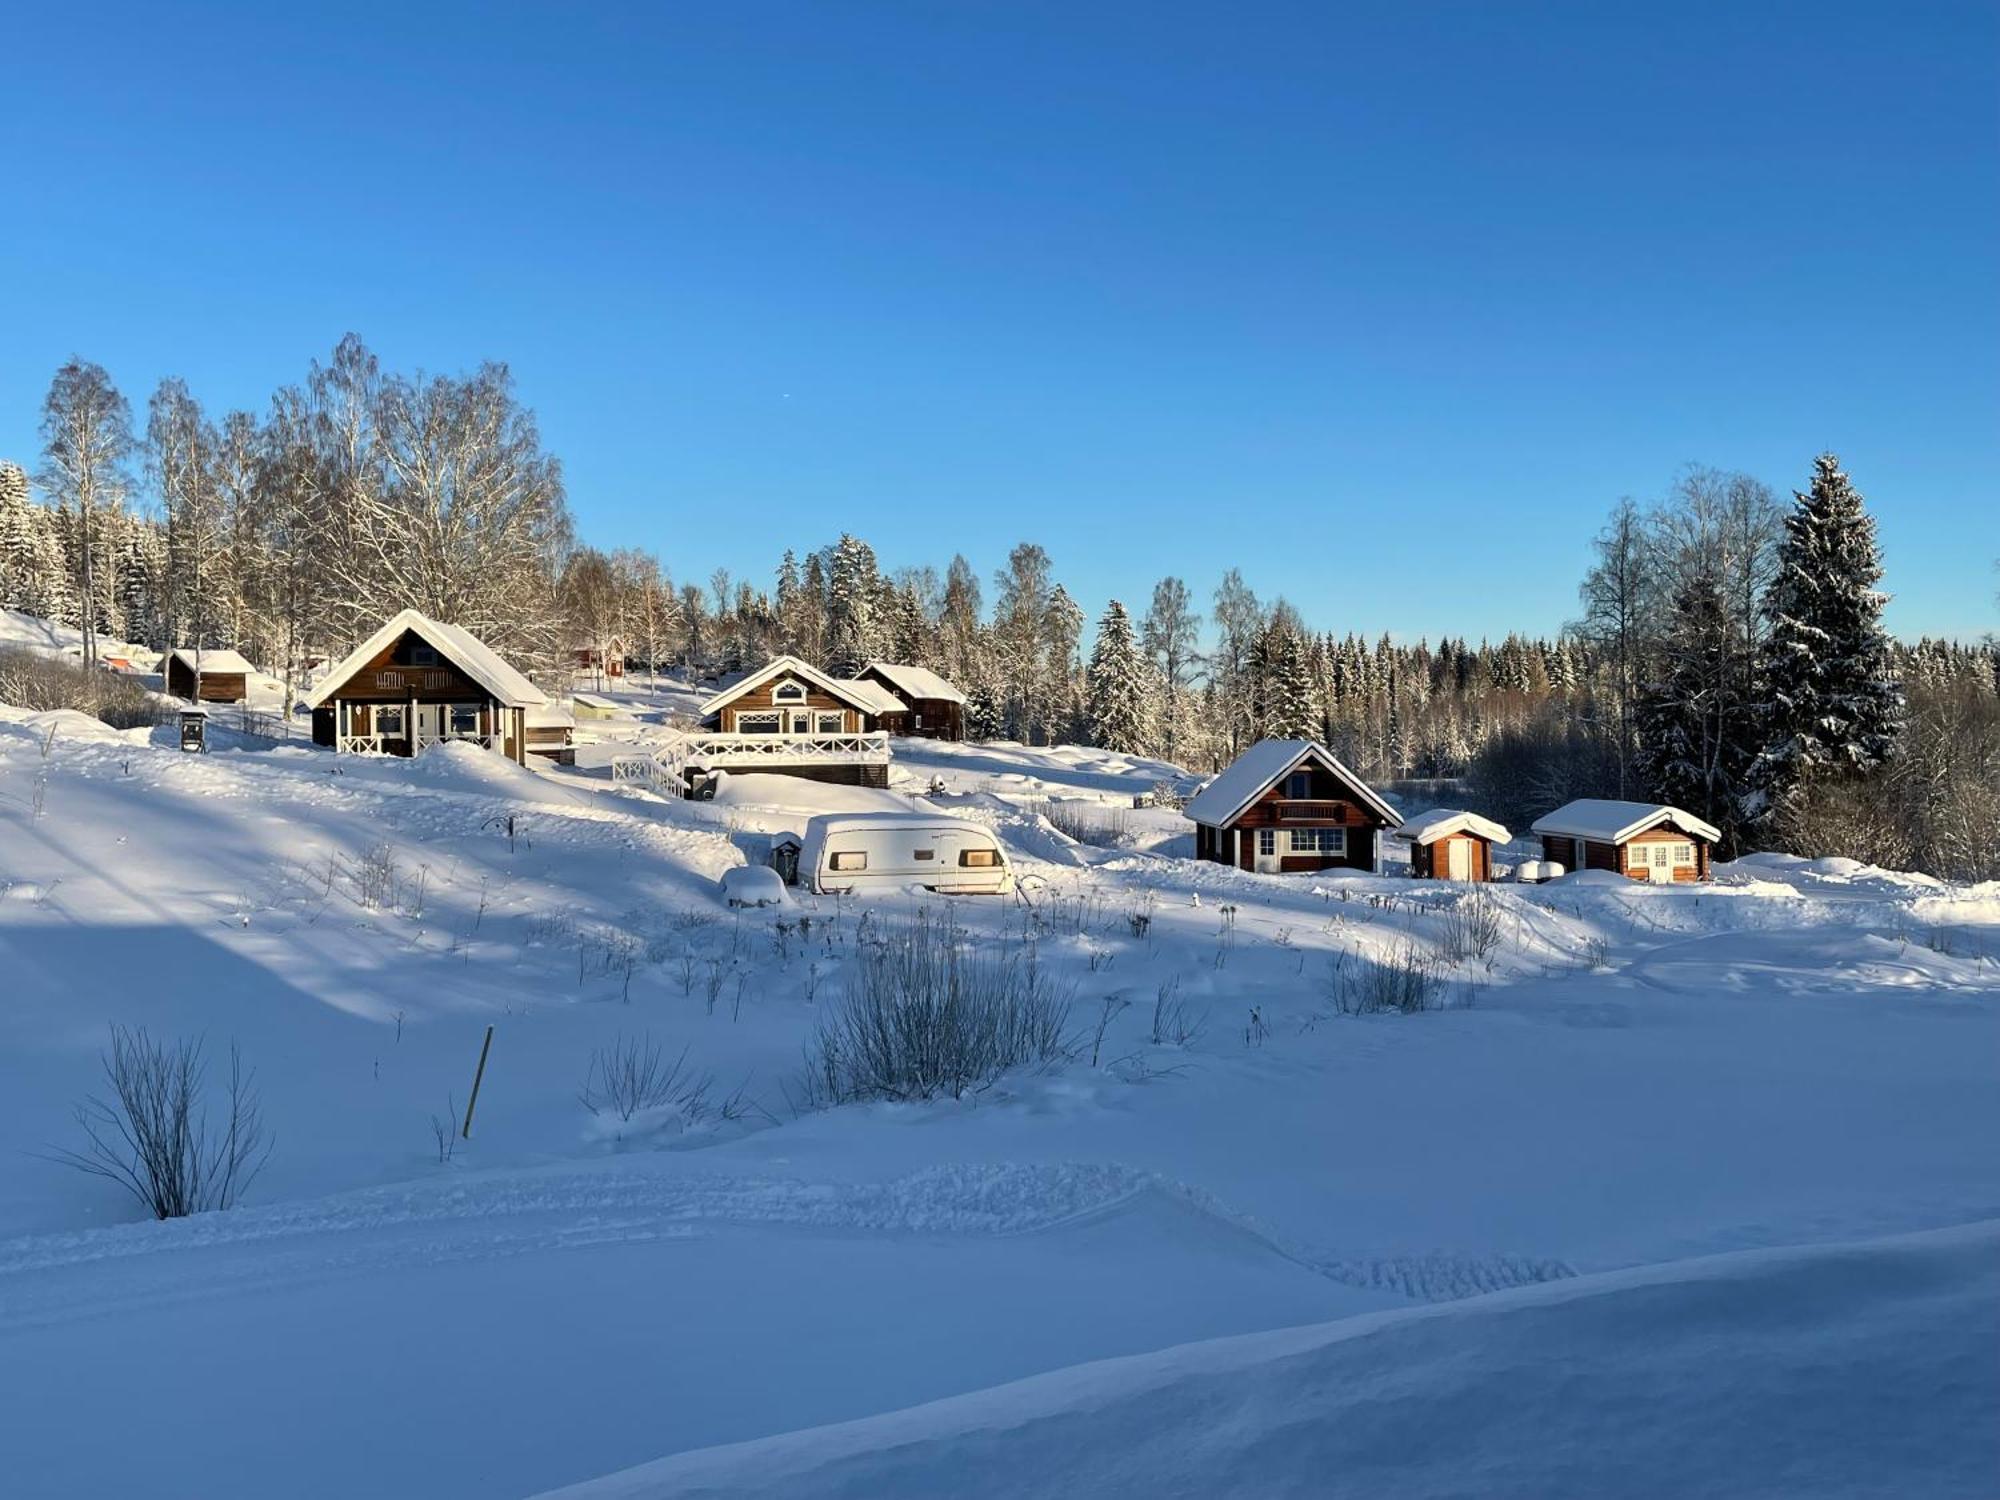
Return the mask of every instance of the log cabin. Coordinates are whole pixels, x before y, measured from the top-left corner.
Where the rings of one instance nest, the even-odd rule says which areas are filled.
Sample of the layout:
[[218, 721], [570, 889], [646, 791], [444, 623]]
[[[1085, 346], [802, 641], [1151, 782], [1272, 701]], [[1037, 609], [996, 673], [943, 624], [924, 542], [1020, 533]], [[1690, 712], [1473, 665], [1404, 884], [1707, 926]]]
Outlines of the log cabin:
[[700, 706], [701, 727], [678, 744], [679, 760], [691, 782], [701, 771], [764, 772], [846, 784], [886, 787], [890, 754], [884, 721], [909, 712], [906, 704], [875, 680], [835, 678], [795, 656], [782, 655], [716, 693]]
[[1633, 880], [1658, 883], [1707, 881], [1711, 875], [1711, 848], [1721, 837], [1719, 829], [1682, 810], [1668, 805], [1604, 799], [1582, 799], [1570, 802], [1534, 822], [1530, 830], [1541, 839], [1545, 859], [1559, 863], [1567, 870], [1590, 869], [1613, 871]]
[[966, 695], [941, 675], [921, 666], [871, 661], [860, 675], [862, 680], [873, 681], [898, 698], [905, 706], [905, 711], [885, 716], [879, 725], [893, 734], [950, 741], [963, 741]]
[[324, 675], [304, 701], [312, 711], [314, 742], [339, 752], [409, 756], [443, 740], [470, 740], [524, 765], [529, 748], [527, 711], [546, 707], [548, 698], [498, 653], [463, 628], [431, 620], [415, 610], [405, 608]]
[[1505, 845], [1512, 837], [1507, 827], [1468, 811], [1437, 809], [1414, 815], [1393, 831], [1392, 837], [1411, 843], [1411, 873], [1414, 878], [1479, 882], [1493, 880], [1492, 850], [1496, 844]]
[[601, 642], [591, 639], [579, 641], [573, 649], [572, 658], [577, 670], [603, 674], [605, 678], [622, 679], [626, 671], [627, 647], [624, 638], [615, 634], [607, 637]]
[[232, 649], [213, 649], [175, 648], [163, 657], [160, 668], [166, 693], [192, 701], [196, 700], [196, 677], [199, 670], [199, 702], [244, 703], [247, 699], [247, 682], [254, 669], [246, 659]]
[[1377, 871], [1379, 834], [1402, 823], [1401, 815], [1321, 744], [1308, 740], [1266, 740], [1255, 743], [1190, 800], [1183, 812], [1196, 826], [1196, 858], [1266, 873], [1314, 872], [1334, 868]]

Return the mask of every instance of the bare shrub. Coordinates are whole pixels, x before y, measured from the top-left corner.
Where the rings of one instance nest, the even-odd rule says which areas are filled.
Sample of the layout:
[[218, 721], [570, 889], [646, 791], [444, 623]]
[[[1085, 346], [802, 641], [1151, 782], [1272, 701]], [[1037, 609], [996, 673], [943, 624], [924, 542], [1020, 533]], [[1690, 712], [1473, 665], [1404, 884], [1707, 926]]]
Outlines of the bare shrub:
[[1448, 963], [1459, 963], [1469, 959], [1484, 960], [1500, 943], [1503, 933], [1504, 914], [1499, 900], [1483, 885], [1476, 885], [1441, 913], [1440, 938], [1441, 947]]
[[594, 1049], [579, 1100], [593, 1114], [611, 1113], [627, 1124], [639, 1113], [676, 1105], [689, 1123], [697, 1123], [710, 1113], [709, 1096], [714, 1086], [713, 1074], [686, 1069], [686, 1048], [670, 1063], [665, 1061], [663, 1050], [648, 1034], [636, 1036], [621, 1034], [607, 1047]]
[[260, 1102], [232, 1042], [224, 1111], [219, 1122], [213, 1122], [205, 1099], [207, 1067], [202, 1039], [182, 1039], [171, 1044], [154, 1042], [145, 1030], [113, 1026], [111, 1051], [101, 1059], [111, 1098], [93, 1098], [76, 1107], [75, 1116], [88, 1141], [84, 1149], [52, 1152], [55, 1160], [120, 1184], [161, 1220], [232, 1207], [262, 1168], [272, 1146], [261, 1121]]
[[437, 1161], [441, 1165], [447, 1165], [452, 1161], [460, 1135], [459, 1116], [454, 1096], [449, 1096], [446, 1112], [441, 1116], [434, 1113], [429, 1116], [429, 1127], [434, 1141]]
[[1194, 1017], [1180, 994], [1181, 978], [1176, 974], [1157, 988], [1149, 1039], [1155, 1045], [1187, 1046], [1196, 1039], [1206, 1025], [1206, 1016]]
[[166, 711], [134, 678], [27, 649], [0, 647], [0, 701], [33, 712], [69, 709], [89, 714], [116, 728], [134, 728], [163, 722]]
[[1412, 945], [1400, 944], [1386, 960], [1341, 953], [1332, 962], [1330, 983], [1335, 1006], [1342, 1014], [1415, 1013], [1442, 1007], [1445, 985], [1436, 962], [1423, 956]]
[[1044, 800], [1035, 805], [1035, 809], [1057, 830], [1079, 843], [1115, 848], [1127, 846], [1132, 840], [1132, 822], [1129, 811], [1078, 798]]
[[348, 873], [356, 903], [366, 910], [388, 909], [394, 905], [398, 872], [393, 846], [385, 842], [368, 848], [349, 866]]
[[1053, 981], [1035, 961], [1033, 945], [1016, 940], [968, 945], [953, 918], [921, 909], [906, 923], [876, 927], [856, 948], [844, 974], [844, 990], [807, 1045], [804, 1090], [808, 1102], [821, 1106], [866, 1099], [916, 1100], [965, 1095], [985, 1087], [1011, 1068], [1065, 1061], [1075, 1050], [1067, 1031], [1071, 990]]

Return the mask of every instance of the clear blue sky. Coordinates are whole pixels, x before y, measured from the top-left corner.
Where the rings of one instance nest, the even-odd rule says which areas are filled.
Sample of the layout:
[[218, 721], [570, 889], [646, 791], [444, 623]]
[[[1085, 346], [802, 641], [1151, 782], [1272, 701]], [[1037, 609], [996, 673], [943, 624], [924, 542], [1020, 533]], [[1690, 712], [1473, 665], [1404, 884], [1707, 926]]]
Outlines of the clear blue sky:
[[446, 371], [504, 358], [562, 462], [585, 539], [653, 548], [680, 578], [721, 566], [768, 583], [780, 550], [862, 533], [890, 566], [967, 555], [986, 577], [1018, 539], [1039, 540], [1092, 615], [1114, 594], [1141, 608], [1157, 576], [1179, 572], [1204, 598], [1229, 564], [1324, 628], [1428, 635], [1552, 629], [1571, 614], [1588, 538], [1619, 494], [1657, 495], [1688, 460], [1744, 469], [1787, 489], [1833, 446], [1879, 514], [1899, 633], [1992, 630], [2000, 539], [2000, 9], [1991, 4], [1581, 5], [635, 4], [426, 4], [13, 6], [6, 15], [0, 93], [0, 454], [32, 461], [37, 407], [54, 367], [73, 352], [104, 363], [138, 406], [162, 374], [183, 374], [211, 407], [256, 406], [352, 328], [392, 366]]

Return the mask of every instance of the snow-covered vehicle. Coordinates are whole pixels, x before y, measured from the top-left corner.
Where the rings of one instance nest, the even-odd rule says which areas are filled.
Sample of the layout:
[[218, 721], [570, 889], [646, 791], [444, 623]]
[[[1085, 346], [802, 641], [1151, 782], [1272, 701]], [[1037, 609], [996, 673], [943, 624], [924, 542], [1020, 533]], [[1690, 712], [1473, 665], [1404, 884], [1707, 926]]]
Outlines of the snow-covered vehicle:
[[914, 813], [821, 814], [809, 822], [799, 860], [799, 880], [818, 893], [829, 894], [871, 889], [900, 889], [914, 886], [950, 894], [1003, 894], [1013, 890], [1014, 878], [1005, 851], [991, 830], [979, 824], [946, 816]]

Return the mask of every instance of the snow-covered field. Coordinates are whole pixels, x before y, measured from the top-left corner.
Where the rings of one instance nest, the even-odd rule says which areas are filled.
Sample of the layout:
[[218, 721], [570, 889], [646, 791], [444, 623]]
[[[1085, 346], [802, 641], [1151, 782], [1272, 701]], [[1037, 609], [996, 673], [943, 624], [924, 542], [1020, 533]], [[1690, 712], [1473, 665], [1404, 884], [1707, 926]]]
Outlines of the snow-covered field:
[[[1340, 1014], [1337, 975], [1369, 955], [1442, 954], [1462, 891], [1396, 878], [1265, 878], [1189, 861], [1178, 816], [1131, 802], [1178, 771], [1086, 750], [898, 743], [896, 785], [880, 793], [744, 775], [701, 804], [613, 786], [607, 764], [693, 696], [627, 684], [631, 719], [585, 725], [578, 767], [524, 770], [463, 746], [396, 763], [290, 747], [183, 756], [164, 737], [0, 710], [0, 1135], [0, 1445], [9, 1496], [534, 1496], [1076, 1494], [1989, 1494], [1999, 1463], [2000, 893], [1834, 863], [1751, 858], [1702, 889], [1567, 882], [1496, 888], [1498, 943], [1447, 965], [1446, 1008], [1409, 1016]], [[1022, 896], [950, 903], [973, 943], [1025, 943], [1073, 988], [1077, 1060], [953, 1102], [796, 1111], [803, 1044], [837, 997], [858, 932], [913, 908], [914, 896], [733, 911], [716, 883], [756, 839], [826, 809], [935, 806], [994, 826], [1024, 875]], [[55, 1164], [114, 1022], [239, 1046], [260, 1087], [276, 1150], [240, 1209], [154, 1224], [108, 1184]], [[578, 1103], [594, 1048], [644, 1033], [745, 1103], [732, 1120], [661, 1111], [621, 1124]], [[441, 1163], [429, 1120], [462, 1109], [487, 1025], [495, 1035], [472, 1137]], [[1161, 997], [1179, 1008], [1192, 1037], [1153, 1039]]]

